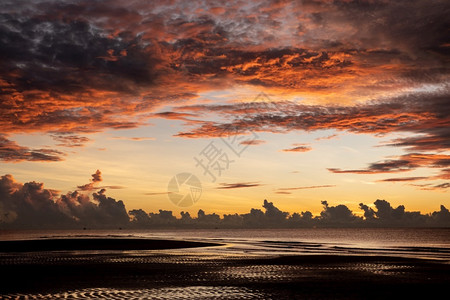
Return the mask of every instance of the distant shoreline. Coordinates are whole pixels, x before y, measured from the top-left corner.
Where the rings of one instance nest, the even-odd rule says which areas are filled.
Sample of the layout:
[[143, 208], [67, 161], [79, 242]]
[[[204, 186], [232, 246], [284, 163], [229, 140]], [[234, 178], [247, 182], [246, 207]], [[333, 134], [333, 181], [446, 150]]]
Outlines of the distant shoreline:
[[135, 238], [53, 238], [51, 239], [16, 240], [8, 241], [0, 241], [0, 253], [19, 252], [55, 251], [67, 251], [90, 250], [155, 250], [187, 248], [216, 246], [220, 246], [222, 244], [212, 243], [175, 240]]

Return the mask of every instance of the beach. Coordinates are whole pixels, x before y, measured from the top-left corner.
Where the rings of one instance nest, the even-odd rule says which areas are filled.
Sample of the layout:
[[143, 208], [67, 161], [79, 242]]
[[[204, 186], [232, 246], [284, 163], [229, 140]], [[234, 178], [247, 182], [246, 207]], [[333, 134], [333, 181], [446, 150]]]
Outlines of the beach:
[[[378, 251], [352, 247], [323, 247], [319, 244], [309, 243], [271, 241], [233, 242], [206, 240], [202, 242], [195, 240], [153, 239], [116, 236], [112, 237], [90, 237], [50, 238], [35, 240], [1, 241], [0, 268], [5, 275], [0, 290], [3, 299], [27, 298], [32, 299], [66, 298], [71, 299], [89, 298], [110, 299], [362, 299], [383, 299], [397, 297], [421, 297], [432, 298], [446, 291], [450, 280], [450, 269], [448, 249], [431, 247], [413, 247], [396, 252], [382, 249]], [[78, 249], [72, 249], [77, 241]]]

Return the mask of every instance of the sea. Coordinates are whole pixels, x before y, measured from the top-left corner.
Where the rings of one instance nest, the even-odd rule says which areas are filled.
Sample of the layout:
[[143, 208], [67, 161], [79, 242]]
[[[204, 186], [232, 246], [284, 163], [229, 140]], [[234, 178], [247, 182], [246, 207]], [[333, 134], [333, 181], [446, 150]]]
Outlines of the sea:
[[122, 237], [200, 241], [223, 243], [225, 247], [208, 248], [209, 251], [233, 254], [246, 253], [247, 255], [280, 254], [356, 254], [360, 253], [382, 255], [390, 255], [437, 259], [450, 259], [450, 228], [304, 228], [300, 229], [194, 229], [184, 230], [180, 229], [172, 230], [167, 229], [145, 230], [22, 230], [0, 231], [0, 240], [21, 240], [55, 238], [71, 238]]
[[[13, 291], [0, 295], [0, 299], [295, 299], [361, 299], [367, 297], [365, 287], [370, 287], [375, 300], [393, 297], [388, 288], [398, 287], [397, 295], [404, 295], [405, 291], [413, 295], [429, 289], [439, 292], [447, 288], [450, 280], [447, 266], [450, 262], [450, 229], [438, 228], [431, 229], [425, 228], [309, 228], [305, 229], [257, 229], [133, 230], [38, 230], [0, 231], [0, 240], [21, 240], [79, 238], [137, 238], [210, 242], [217, 243], [222, 246], [163, 250], [125, 251], [66, 251], [55, 253], [0, 253], [0, 271], [5, 266], [12, 268], [27, 266], [24, 270], [37, 272], [47, 265], [58, 270], [58, 265], [68, 269], [65, 273], [70, 279], [58, 279], [59, 287], [55, 288], [44, 279], [37, 279], [36, 284], [23, 280], [36, 290]], [[363, 257], [356, 262], [311, 264], [261, 263], [260, 258], [293, 257], [317, 258], [322, 257]], [[137, 269], [135, 275], [132, 270], [132, 276], [113, 274], [95, 269], [90, 269], [104, 275], [86, 280], [82, 278], [87, 275], [75, 276], [73, 272], [83, 272], [84, 268], [98, 265], [106, 268], [114, 264], [125, 274], [129, 274], [128, 264]], [[413, 263], [423, 259], [432, 262], [431, 266]], [[138, 274], [147, 268], [154, 271], [144, 276]], [[378, 261], [378, 257], [386, 257], [387, 261]], [[392, 257], [404, 259], [399, 261], [392, 261]], [[47, 285], [46, 289], [38, 287], [43, 283]], [[374, 256], [377, 260], [365, 260]], [[74, 284], [60, 285], [68, 281]]]

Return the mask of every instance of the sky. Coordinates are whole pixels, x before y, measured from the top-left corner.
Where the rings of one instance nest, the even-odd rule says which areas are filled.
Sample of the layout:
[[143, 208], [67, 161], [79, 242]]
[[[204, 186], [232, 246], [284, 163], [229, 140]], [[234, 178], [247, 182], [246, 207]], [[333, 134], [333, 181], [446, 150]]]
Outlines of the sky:
[[[448, 1], [411, 0], [407, 1], [130, 1], [119, 0], [89, 1], [7, 1], [0, 2], [0, 175], [12, 175], [1, 179], [10, 190], [19, 184], [34, 182], [48, 193], [59, 197], [75, 191], [95, 199], [120, 199], [127, 210], [140, 209], [150, 212], [160, 209], [195, 214], [200, 209], [221, 214], [243, 213], [267, 199], [286, 212], [307, 210], [319, 215], [324, 199], [331, 205], [342, 204], [357, 212], [360, 202], [371, 203], [380, 198], [425, 213], [439, 210], [440, 204], [449, 206], [450, 170], [450, 6]], [[192, 174], [200, 183], [200, 192], [185, 206], [175, 205], [170, 183], [181, 173]], [[190, 188], [180, 184], [180, 192], [190, 194]]]

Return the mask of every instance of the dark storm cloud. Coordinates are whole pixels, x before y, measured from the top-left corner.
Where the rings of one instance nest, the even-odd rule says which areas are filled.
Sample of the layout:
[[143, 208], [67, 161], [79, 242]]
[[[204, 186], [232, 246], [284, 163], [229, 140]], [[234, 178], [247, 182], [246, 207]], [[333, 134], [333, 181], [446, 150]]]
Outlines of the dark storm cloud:
[[448, 14], [450, 11], [447, 1], [432, 1], [420, 0], [418, 1], [398, 1], [394, 3], [383, 1], [373, 1], [362, 2], [358, 1], [342, 2], [336, 2], [338, 8], [342, 8], [348, 14], [346, 19], [353, 23], [360, 25], [358, 33], [359, 37], [362, 41], [364, 33], [371, 33], [370, 38], [363, 41], [373, 46], [382, 45], [390, 46], [390, 49], [401, 51], [408, 55], [413, 59], [419, 60], [434, 57], [448, 62], [449, 49], [446, 45], [450, 42], [450, 38], [447, 33], [450, 23], [450, 18]]
[[37, 16], [29, 17], [3, 13], [0, 17], [0, 39], [3, 45], [0, 50], [2, 71], [1, 78], [7, 78], [8, 82], [18, 91], [35, 90], [64, 94], [95, 89], [132, 92], [137, 84], [151, 84], [155, 78], [154, 69], [156, 62], [144, 48], [137, 37], [131, 37], [125, 33], [120, 36], [112, 38], [108, 37], [106, 32], [94, 27], [85, 21], [77, 20], [65, 22], [58, 20], [47, 20]]
[[[147, 105], [133, 101], [126, 101], [127, 97], [142, 98], [140, 88], [151, 86], [158, 75], [157, 66], [159, 62], [149, 44], [143, 42], [139, 36], [123, 30], [114, 36], [110, 31], [96, 26], [84, 15], [76, 15], [84, 10], [89, 11], [89, 7], [83, 2], [63, 2], [47, 1], [41, 2], [21, 1], [22, 4], [3, 2], [0, 6], [0, 40], [2, 44], [0, 51], [0, 76], [1, 98], [0, 111], [1, 118], [0, 126], [4, 132], [51, 132], [60, 146], [77, 147], [86, 142], [86, 138], [76, 136], [80, 132], [95, 132], [108, 128], [119, 129], [137, 127], [141, 122], [126, 115], [138, 107], [150, 107], [154, 101], [149, 99]], [[96, 2], [90, 12], [100, 13], [101, 2]]]
[[[251, 8], [253, 15], [243, 16], [229, 8], [228, 18], [235, 18], [236, 27], [217, 16], [193, 16], [188, 21], [180, 16], [166, 25], [180, 27], [179, 38], [175, 44], [182, 52], [176, 64], [188, 74], [208, 74], [213, 77], [231, 75], [238, 82], [267, 87], [281, 87], [298, 91], [327, 90], [345, 90], [344, 84], [348, 81], [340, 75], [356, 75], [354, 79], [373, 77], [370, 85], [366, 79], [357, 84], [365, 89], [391, 89], [409, 83], [440, 83], [448, 76], [448, 57], [450, 40], [447, 33], [450, 22], [448, 4], [444, 1], [432, 2], [420, 0], [416, 1], [389, 3], [378, 1], [369, 2], [353, 1], [348, 3], [336, 2], [319, 3], [314, 1], [302, 1], [295, 5], [289, 2], [275, 3], [268, 1], [256, 4]], [[290, 32], [282, 28], [301, 28], [301, 32]], [[389, 78], [376, 75], [384, 72], [389, 74]], [[230, 6], [237, 6], [243, 2], [231, 2]], [[237, 30], [240, 26], [249, 30]], [[301, 45], [304, 47], [295, 47], [291, 45]], [[253, 3], [247, 3], [250, 8]]]

